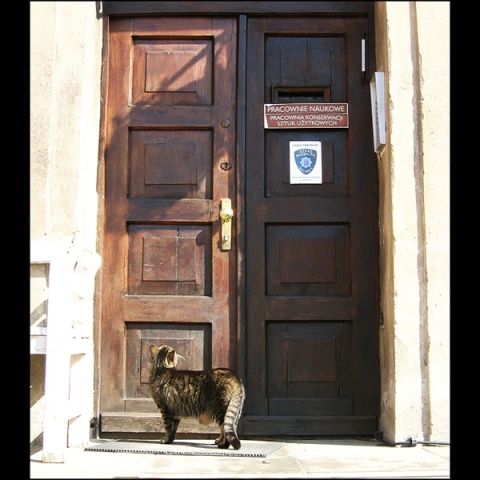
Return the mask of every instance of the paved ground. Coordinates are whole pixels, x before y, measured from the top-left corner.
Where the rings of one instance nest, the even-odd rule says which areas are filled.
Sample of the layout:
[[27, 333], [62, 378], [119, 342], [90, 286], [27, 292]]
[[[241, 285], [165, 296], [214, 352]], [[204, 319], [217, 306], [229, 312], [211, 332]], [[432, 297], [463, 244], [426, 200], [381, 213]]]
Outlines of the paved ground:
[[[264, 441], [281, 442], [281, 448], [263, 458], [259, 457], [188, 456], [128, 453], [94, 452], [81, 449], [67, 449], [64, 463], [43, 463], [41, 450], [30, 455], [30, 478], [226, 478], [420, 478], [450, 478], [450, 446], [430, 446], [418, 444], [412, 447], [390, 447], [377, 440], [361, 439], [343, 439], [339, 440], [327, 439], [302, 440], [285, 438]], [[247, 445], [250, 440], [242, 440], [242, 445]]]

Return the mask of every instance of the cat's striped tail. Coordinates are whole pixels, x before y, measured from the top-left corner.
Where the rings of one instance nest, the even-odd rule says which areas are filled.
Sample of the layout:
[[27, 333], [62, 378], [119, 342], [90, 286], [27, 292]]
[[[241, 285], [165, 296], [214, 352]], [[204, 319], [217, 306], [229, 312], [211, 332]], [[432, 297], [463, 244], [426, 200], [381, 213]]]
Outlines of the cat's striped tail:
[[236, 451], [241, 448], [241, 442], [237, 434], [237, 426], [242, 412], [245, 399], [245, 390], [243, 385], [240, 381], [240, 387], [236, 393], [232, 397], [230, 401], [225, 415], [223, 429], [224, 427], [225, 436], [228, 441]]

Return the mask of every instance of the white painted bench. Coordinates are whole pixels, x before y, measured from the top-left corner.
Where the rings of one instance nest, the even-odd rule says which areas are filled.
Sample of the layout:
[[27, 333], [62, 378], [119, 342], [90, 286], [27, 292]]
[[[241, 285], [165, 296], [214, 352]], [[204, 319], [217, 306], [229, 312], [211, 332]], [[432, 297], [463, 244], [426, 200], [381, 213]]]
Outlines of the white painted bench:
[[[43, 452], [42, 461], [46, 463], [63, 463], [65, 448], [70, 447], [84, 446], [89, 440], [89, 428], [93, 390], [93, 384], [85, 384], [85, 379], [91, 378], [93, 370], [93, 307], [94, 277], [101, 263], [100, 257], [97, 253], [74, 248], [74, 237], [65, 237], [52, 254], [50, 262], [46, 327], [31, 327], [31, 353], [46, 354], [45, 377], [43, 444]], [[31, 263], [39, 263], [39, 257], [31, 259]]]

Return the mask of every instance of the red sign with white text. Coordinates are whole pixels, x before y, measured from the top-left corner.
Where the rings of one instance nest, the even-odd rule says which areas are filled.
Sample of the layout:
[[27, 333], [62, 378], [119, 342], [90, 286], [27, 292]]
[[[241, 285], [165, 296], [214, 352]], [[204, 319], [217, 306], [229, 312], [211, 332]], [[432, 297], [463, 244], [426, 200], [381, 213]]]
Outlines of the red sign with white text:
[[280, 129], [283, 128], [349, 128], [348, 103], [290, 103], [288, 104], [264, 104], [264, 128]]

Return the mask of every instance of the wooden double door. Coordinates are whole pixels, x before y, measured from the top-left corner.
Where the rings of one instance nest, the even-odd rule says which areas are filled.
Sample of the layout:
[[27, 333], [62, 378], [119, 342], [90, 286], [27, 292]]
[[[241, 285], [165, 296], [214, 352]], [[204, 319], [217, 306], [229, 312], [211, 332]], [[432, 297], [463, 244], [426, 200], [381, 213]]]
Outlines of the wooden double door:
[[[361, 40], [371, 24], [367, 16], [294, 16], [274, 17], [197, 15], [111, 18], [109, 29], [107, 80], [103, 258], [98, 357], [98, 411], [101, 437], [157, 435], [163, 430], [158, 412], [148, 392], [149, 344], [170, 344], [185, 358], [181, 368], [202, 369], [223, 366], [235, 369], [245, 381], [247, 398], [239, 428], [242, 435], [354, 435], [375, 433], [379, 406], [377, 177], [372, 142], [369, 81], [362, 77]], [[348, 103], [348, 128], [264, 128], [264, 104]], [[291, 182], [291, 142], [316, 142], [322, 181], [312, 184]], [[183, 421], [179, 432], [216, 433], [216, 428]], [[220, 218], [224, 200], [230, 200], [233, 218]]]

